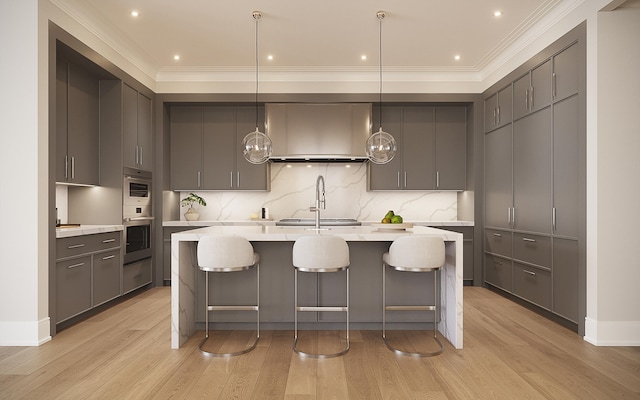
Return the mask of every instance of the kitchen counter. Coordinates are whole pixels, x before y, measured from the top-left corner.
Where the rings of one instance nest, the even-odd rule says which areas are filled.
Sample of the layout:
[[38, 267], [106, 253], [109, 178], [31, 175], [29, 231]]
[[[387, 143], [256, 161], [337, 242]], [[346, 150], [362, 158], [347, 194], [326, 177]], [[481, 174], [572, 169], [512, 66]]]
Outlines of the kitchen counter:
[[[441, 278], [440, 294], [443, 306], [438, 329], [456, 349], [463, 348], [463, 236], [459, 233], [421, 226], [405, 230], [377, 229], [370, 226], [344, 227], [335, 227], [317, 232], [305, 228], [256, 225], [251, 226], [213, 226], [175, 233], [171, 237], [171, 266], [172, 314], [171, 342], [172, 348], [178, 348], [195, 333], [199, 310], [195, 309], [201, 294], [202, 272], [198, 270], [195, 250], [196, 244], [202, 237], [219, 234], [239, 235], [251, 241], [261, 256], [261, 309], [280, 310], [279, 320], [270, 321], [268, 315], [261, 319], [265, 325], [280, 326], [286, 329], [291, 329], [293, 301], [293, 270], [290, 253], [292, 244], [298, 237], [315, 234], [340, 236], [349, 242], [351, 258], [352, 282], [369, 289], [379, 287], [374, 290], [352, 290], [350, 300], [365, 316], [351, 324], [357, 329], [357, 323], [381, 330], [381, 257], [392, 241], [401, 236], [418, 234], [435, 235], [444, 238], [446, 250], [446, 261]], [[273, 303], [269, 303], [271, 297], [277, 298]], [[222, 320], [220, 326], [226, 325]]]
[[117, 231], [124, 231], [124, 225], [81, 225], [78, 227], [72, 227], [56, 228], [56, 238], [63, 238], [102, 233]]
[[[253, 226], [258, 225], [275, 226], [276, 221], [272, 220], [233, 220], [211, 221], [196, 221], [176, 220], [174, 221], [163, 221], [163, 227], [186, 227], [190, 226], [197, 227], [220, 226]], [[433, 227], [444, 226], [474, 226], [474, 221], [406, 221], [418, 226], [429, 226]], [[362, 226], [368, 226], [374, 223], [378, 223], [381, 221], [361, 221]]]

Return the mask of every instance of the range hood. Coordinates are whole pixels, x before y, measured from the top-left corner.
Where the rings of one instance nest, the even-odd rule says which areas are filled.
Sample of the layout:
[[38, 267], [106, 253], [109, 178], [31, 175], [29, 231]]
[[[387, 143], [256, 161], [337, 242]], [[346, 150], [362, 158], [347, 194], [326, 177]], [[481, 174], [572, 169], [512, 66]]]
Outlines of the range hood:
[[272, 161], [339, 161], [346, 162], [366, 160], [365, 145], [367, 139], [371, 134], [371, 103], [266, 103], [266, 133], [271, 139], [273, 144]]

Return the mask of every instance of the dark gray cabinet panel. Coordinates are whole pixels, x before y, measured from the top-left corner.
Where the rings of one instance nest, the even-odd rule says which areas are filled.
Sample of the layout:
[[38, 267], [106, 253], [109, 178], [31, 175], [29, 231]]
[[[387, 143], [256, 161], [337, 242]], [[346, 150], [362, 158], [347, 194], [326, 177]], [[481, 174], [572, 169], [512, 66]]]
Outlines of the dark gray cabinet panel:
[[410, 190], [431, 189], [435, 188], [435, 134], [434, 107], [403, 107], [403, 124], [402, 137], [403, 155], [402, 159], [403, 163], [403, 169], [401, 176], [402, 188]]
[[551, 101], [552, 87], [552, 64], [551, 59], [547, 61], [535, 68], [513, 83], [513, 118], [515, 120], [527, 114], [541, 109], [549, 105]]
[[578, 96], [575, 95], [566, 99], [554, 104], [553, 129], [553, 143], [554, 147], [553, 156], [554, 171], [553, 176], [553, 210], [552, 221], [554, 234], [578, 238], [579, 212], [579, 186], [579, 113]]
[[467, 126], [466, 117], [467, 109], [463, 106], [458, 106], [454, 107], [436, 107], [435, 114], [435, 130], [436, 138], [435, 142], [436, 178], [436, 189], [441, 190], [460, 190], [466, 188], [466, 144]]
[[574, 322], [578, 321], [578, 260], [579, 256], [578, 241], [565, 239], [553, 238], [553, 245], [553, 312], [566, 318]]
[[130, 86], [123, 84], [123, 156], [124, 166], [151, 171], [153, 158], [152, 139], [152, 103], [150, 99]]
[[200, 189], [201, 181], [202, 156], [203, 152], [202, 145], [202, 118], [203, 112], [201, 107], [172, 107], [170, 113], [170, 160], [171, 164], [170, 169], [171, 188], [174, 190], [187, 190]]
[[60, 322], [79, 314], [91, 308], [91, 255], [58, 262], [56, 262], [56, 322]]
[[547, 108], [531, 114], [513, 123], [513, 173], [514, 211], [512, 217], [512, 226], [517, 229], [538, 232], [550, 233], [551, 229], [552, 149], [551, 114], [551, 109]]
[[58, 58], [56, 66], [56, 157], [56, 182], [66, 182], [68, 178], [68, 170], [67, 139], [68, 125], [67, 121], [68, 115], [68, 63]]
[[92, 306], [97, 306], [121, 295], [121, 273], [122, 265], [120, 257], [120, 248], [101, 253], [93, 254], [92, 275]]
[[488, 132], [494, 129], [505, 125], [512, 121], [512, 87], [510, 83], [508, 86], [500, 90], [488, 98], [484, 102], [484, 110], [485, 132]]
[[551, 271], [515, 262], [513, 264], [513, 293], [518, 296], [546, 309], [551, 309]]
[[513, 235], [511, 231], [506, 231], [491, 229], [485, 229], [485, 251], [493, 254], [511, 258], [513, 253]]
[[504, 258], [497, 256], [485, 253], [484, 257], [485, 261], [485, 282], [510, 292], [512, 288], [512, 263], [511, 259]]
[[485, 225], [488, 227], [503, 228], [507, 229], [511, 227], [510, 222], [510, 211], [513, 204], [512, 171], [512, 125], [507, 125], [484, 135], [485, 137]]
[[152, 282], [151, 276], [152, 258], [148, 258], [143, 260], [129, 264], [123, 266], [123, 277], [122, 282], [123, 294], [127, 293], [148, 284]]
[[[401, 189], [401, 175], [403, 155], [402, 116], [402, 107], [390, 107], [386, 106], [382, 108], [382, 116], [383, 130], [389, 133], [395, 138], [397, 146], [397, 152], [395, 156], [389, 163], [381, 165], [368, 162], [369, 181], [369, 190], [396, 190]], [[380, 110], [374, 107], [374, 114], [373, 119], [374, 123], [374, 127], [379, 127], [380, 119]], [[377, 132], [378, 128], [373, 130]]]
[[551, 238], [546, 236], [518, 233], [513, 233], [513, 259], [531, 264], [535, 264], [543, 267], [550, 268], [552, 264], [551, 249]]
[[256, 125], [256, 112], [258, 112], [258, 126], [264, 133], [264, 112], [262, 106], [257, 110], [253, 107], [236, 107], [236, 123], [235, 148], [236, 160], [235, 164], [236, 178], [235, 185], [237, 190], [269, 190], [270, 186], [269, 163], [259, 164], [254, 164], [250, 163], [244, 158], [242, 142], [245, 136], [249, 133], [255, 131]]
[[202, 168], [203, 174], [200, 187], [203, 189], [226, 189], [230, 190], [234, 188], [235, 176], [234, 178], [236, 157], [235, 150], [235, 134], [236, 130], [235, 117], [235, 109], [231, 107], [203, 107], [203, 136], [202, 147], [204, 152], [203, 157], [203, 164]]
[[561, 52], [554, 57], [553, 74], [553, 96], [554, 100], [561, 100], [578, 92], [580, 75], [579, 71], [580, 59], [578, 44], [575, 43]]

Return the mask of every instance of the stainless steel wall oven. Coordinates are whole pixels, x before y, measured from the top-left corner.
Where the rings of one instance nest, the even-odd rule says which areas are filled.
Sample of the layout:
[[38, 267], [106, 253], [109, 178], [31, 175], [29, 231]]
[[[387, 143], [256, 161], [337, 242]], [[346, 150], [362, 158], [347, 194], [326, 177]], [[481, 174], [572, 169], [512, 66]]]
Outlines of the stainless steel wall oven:
[[123, 195], [123, 218], [125, 247], [124, 264], [132, 263], [152, 256], [152, 243], [151, 239], [153, 219], [151, 197], [151, 173], [129, 168], [124, 168]]

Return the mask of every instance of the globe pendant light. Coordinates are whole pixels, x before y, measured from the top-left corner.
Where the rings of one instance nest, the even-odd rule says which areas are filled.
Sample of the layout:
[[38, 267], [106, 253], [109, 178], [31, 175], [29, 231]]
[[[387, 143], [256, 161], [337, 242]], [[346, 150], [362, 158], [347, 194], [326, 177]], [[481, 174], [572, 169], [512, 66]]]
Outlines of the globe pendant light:
[[379, 21], [379, 55], [380, 59], [379, 64], [380, 71], [379, 98], [379, 122], [379, 131], [371, 135], [366, 142], [366, 153], [370, 161], [376, 164], [385, 164], [389, 162], [394, 158], [397, 148], [396, 141], [392, 135], [383, 131], [382, 124], [382, 21], [386, 14], [382, 11], [377, 11], [377, 17]]
[[256, 74], [255, 110], [256, 122], [256, 130], [247, 134], [244, 138], [242, 143], [243, 147], [243, 154], [245, 159], [252, 164], [261, 164], [267, 162], [272, 153], [272, 141], [266, 134], [259, 131], [258, 122], [258, 22], [263, 15], [258, 11], [254, 11], [252, 14], [255, 21], [255, 52]]

